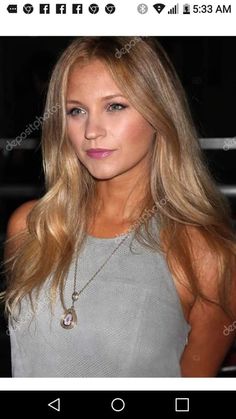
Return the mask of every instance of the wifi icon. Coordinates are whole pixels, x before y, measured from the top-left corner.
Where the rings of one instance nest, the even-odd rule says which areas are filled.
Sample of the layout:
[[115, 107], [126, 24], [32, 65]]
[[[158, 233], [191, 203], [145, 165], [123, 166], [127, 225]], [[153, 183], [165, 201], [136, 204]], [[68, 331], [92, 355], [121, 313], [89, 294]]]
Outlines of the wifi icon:
[[160, 14], [165, 7], [165, 5], [160, 3], [158, 3], [154, 5], [153, 6], [158, 13]]

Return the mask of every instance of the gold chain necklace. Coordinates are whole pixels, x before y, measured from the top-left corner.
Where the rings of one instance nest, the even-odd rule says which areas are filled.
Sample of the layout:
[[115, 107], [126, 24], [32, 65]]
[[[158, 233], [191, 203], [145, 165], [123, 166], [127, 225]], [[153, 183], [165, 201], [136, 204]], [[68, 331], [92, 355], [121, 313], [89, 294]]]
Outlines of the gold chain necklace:
[[[75, 302], [76, 302], [81, 294], [94, 279], [96, 276], [102, 269], [114, 254], [127, 238], [131, 229], [132, 232], [132, 225], [131, 227], [125, 235], [125, 236], [119, 244], [112, 252], [109, 256], [101, 266], [89, 280], [83, 287], [81, 290], [77, 291], [76, 290], [77, 273], [78, 259], [78, 255], [77, 255], [75, 267], [74, 278], [74, 284], [72, 296], [72, 304], [70, 308], [66, 309], [62, 316], [61, 315], [61, 319], [60, 323], [62, 327], [66, 329], [70, 329], [74, 327], [77, 323], [77, 316], [74, 307]], [[121, 236], [117, 236], [120, 237], [124, 235], [124, 232]]]

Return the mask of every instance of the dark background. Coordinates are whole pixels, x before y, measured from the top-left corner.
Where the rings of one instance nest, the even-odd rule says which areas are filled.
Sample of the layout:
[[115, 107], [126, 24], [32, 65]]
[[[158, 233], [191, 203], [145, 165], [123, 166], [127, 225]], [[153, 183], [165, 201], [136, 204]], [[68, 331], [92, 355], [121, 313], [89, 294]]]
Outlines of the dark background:
[[[27, 125], [34, 122], [36, 117], [42, 116], [45, 101], [48, 82], [52, 68], [61, 53], [75, 37], [0, 37], [0, 195], [0, 263], [3, 257], [3, 247], [8, 219], [13, 210], [22, 203], [32, 199], [38, 198], [44, 194], [44, 180], [42, 166], [40, 143], [41, 132], [40, 128], [22, 142], [22, 147], [14, 147], [12, 151], [7, 151], [5, 145], [7, 139], [14, 139], [26, 129]], [[236, 109], [235, 105], [236, 89], [236, 37], [158, 37], [173, 62], [186, 91], [192, 113], [200, 138], [225, 138], [236, 136]], [[215, 149], [207, 149], [204, 146], [203, 151], [212, 174], [217, 184], [222, 185], [236, 185], [235, 155], [236, 151], [232, 148], [226, 152], [222, 147]], [[0, 376], [10, 376], [10, 348], [4, 318], [0, 313]], [[223, 365], [219, 376], [236, 376], [236, 351], [232, 348]], [[232, 194], [228, 197], [232, 210], [232, 219], [236, 218], [236, 198]], [[4, 289], [4, 276], [1, 274], [0, 289]]]

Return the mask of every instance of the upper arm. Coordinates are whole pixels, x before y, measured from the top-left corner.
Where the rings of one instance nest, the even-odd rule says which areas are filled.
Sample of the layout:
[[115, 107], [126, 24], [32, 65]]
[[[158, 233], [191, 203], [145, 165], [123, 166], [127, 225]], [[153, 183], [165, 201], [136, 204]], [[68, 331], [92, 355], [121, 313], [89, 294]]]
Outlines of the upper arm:
[[[181, 362], [182, 375], [191, 377], [198, 376], [216, 376], [224, 359], [236, 336], [236, 328], [232, 327], [234, 321], [227, 315], [219, 305], [197, 298], [191, 308], [188, 319], [191, 329], [189, 335], [188, 342], [182, 355]], [[217, 300], [218, 286], [218, 280], [217, 257], [207, 246], [205, 241], [196, 230], [191, 231], [196, 257], [199, 283], [205, 295], [210, 299]], [[233, 273], [230, 300], [230, 307], [234, 314], [236, 320], [236, 272]], [[225, 332], [230, 325], [230, 334]]]
[[[27, 217], [29, 213], [34, 206], [36, 204], [37, 200], [30, 200], [32, 201], [28, 201], [20, 206], [14, 210], [10, 217], [8, 221], [6, 233], [6, 242], [4, 250], [4, 259], [8, 258], [12, 253], [15, 249], [16, 250], [20, 243], [17, 239], [17, 235], [21, 232], [26, 229], [27, 225]], [[8, 242], [8, 239], [12, 239], [12, 240]], [[15, 241], [14, 239], [15, 236]]]
[[233, 323], [221, 309], [211, 303], [204, 303], [197, 300], [194, 305], [190, 313], [189, 322], [191, 326], [191, 330], [188, 339], [188, 343], [182, 355], [181, 364], [182, 375], [187, 377], [192, 377], [196, 376], [201, 377], [207, 377], [216, 376], [222, 364], [227, 353], [234, 341], [236, 336], [236, 328], [232, 327]]

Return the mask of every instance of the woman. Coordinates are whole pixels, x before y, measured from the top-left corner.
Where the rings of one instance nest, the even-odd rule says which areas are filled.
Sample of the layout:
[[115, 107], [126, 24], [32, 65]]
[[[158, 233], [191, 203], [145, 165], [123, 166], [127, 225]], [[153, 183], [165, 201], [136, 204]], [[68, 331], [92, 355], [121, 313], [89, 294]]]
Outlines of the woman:
[[229, 206], [212, 181], [204, 162], [181, 84], [167, 56], [154, 38], [106, 37], [77, 38], [64, 52], [55, 67], [51, 78], [45, 111], [50, 117], [44, 118], [42, 143], [46, 188], [46, 193], [40, 200], [27, 202], [13, 213], [8, 223], [5, 260], [8, 285], [5, 296], [11, 342], [13, 376], [141, 376], [215, 376], [235, 337], [235, 332], [231, 325], [235, 318], [236, 304], [235, 269], [235, 237], [231, 227]]

